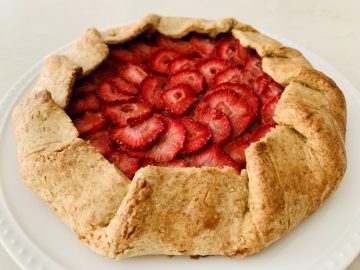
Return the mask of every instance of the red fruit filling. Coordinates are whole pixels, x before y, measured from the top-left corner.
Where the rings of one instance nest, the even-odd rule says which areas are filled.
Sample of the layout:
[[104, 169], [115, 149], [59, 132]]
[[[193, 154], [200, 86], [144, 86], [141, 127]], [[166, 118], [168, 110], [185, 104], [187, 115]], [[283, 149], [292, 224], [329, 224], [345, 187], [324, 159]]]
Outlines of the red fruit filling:
[[109, 155], [113, 152], [113, 144], [110, 138], [107, 130], [101, 130], [91, 135], [89, 138], [90, 143], [101, 153], [105, 156], [107, 157]]
[[191, 87], [195, 92], [200, 93], [203, 89], [204, 81], [204, 77], [201, 73], [197, 71], [187, 70], [183, 70], [171, 76], [167, 85], [168, 89], [179, 85], [180, 84], [185, 84]]
[[181, 39], [172, 39], [157, 33], [152, 36], [143, 36], [123, 44], [110, 47], [110, 56], [95, 71], [75, 84], [67, 112], [71, 117], [81, 137], [89, 141], [93, 146], [131, 180], [138, 169], [150, 165], [172, 167], [231, 167], [239, 171], [246, 166], [246, 149], [250, 144], [263, 138], [276, 124], [273, 118], [277, 104], [284, 89], [262, 70], [261, 59], [254, 50], [243, 47], [241, 43], [229, 34], [222, 34], [215, 38], [211, 38], [205, 35], [191, 34]]
[[208, 126], [195, 121], [188, 117], [185, 117], [181, 119], [181, 123], [184, 125], [185, 129], [185, 138], [184, 147], [181, 152], [183, 154], [190, 154], [195, 152], [206, 145], [211, 138], [212, 137], [212, 133], [209, 127]]
[[161, 98], [164, 105], [164, 109], [168, 112], [172, 114], [179, 115], [181, 115], [185, 113], [191, 105], [193, 105], [196, 100], [196, 95], [194, 91], [190, 86], [183, 84], [182, 84], [167, 90], [162, 93]]
[[124, 127], [118, 127], [114, 128], [111, 132], [111, 139], [116, 143], [122, 147], [126, 149], [141, 150], [146, 149], [150, 145], [156, 141], [159, 137], [165, 130], [165, 124], [161, 116], [155, 114], [154, 116], [134, 126], [128, 125]]

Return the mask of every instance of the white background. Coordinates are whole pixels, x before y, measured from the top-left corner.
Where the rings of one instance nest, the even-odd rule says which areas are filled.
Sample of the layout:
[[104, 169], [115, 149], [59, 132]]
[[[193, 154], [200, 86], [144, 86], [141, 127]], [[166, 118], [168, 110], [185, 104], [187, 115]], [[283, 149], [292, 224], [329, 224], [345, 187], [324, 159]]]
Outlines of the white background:
[[[191, 0], [172, 1], [168, 0], [156, 1], [144, 0], [122, 1], [78, 0], [68, 1], [42, 0], [30, 1], [10, 0], [6, 1], [0, 0], [0, 99], [11, 85], [31, 66], [50, 52], [66, 43], [78, 37], [88, 28], [93, 26], [102, 29], [116, 26], [136, 20], [148, 13], [158, 13], [164, 15], [190, 16], [209, 18], [234, 17], [253, 26], [287, 38], [303, 46], [319, 55], [333, 65], [351, 81], [360, 90], [360, 13], [360, 1], [356, 0], [287, 0], [245, 0], [219, 0], [215, 1]], [[9, 270], [15, 270], [19, 269], [0, 246], [0, 269]], [[360, 269], [360, 257], [349, 269]]]

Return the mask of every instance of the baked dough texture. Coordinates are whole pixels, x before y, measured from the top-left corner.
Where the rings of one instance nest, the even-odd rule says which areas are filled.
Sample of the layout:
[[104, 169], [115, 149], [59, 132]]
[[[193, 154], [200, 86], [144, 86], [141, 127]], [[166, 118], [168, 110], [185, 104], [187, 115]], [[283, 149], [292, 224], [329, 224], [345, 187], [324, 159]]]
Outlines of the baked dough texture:
[[[44, 200], [76, 233], [79, 239], [99, 254], [115, 259], [150, 254], [183, 255], [222, 255], [234, 257], [242, 257], [256, 253], [286, 234], [318, 208], [338, 187], [346, 168], [346, 158], [344, 144], [346, 125], [346, 106], [343, 94], [334, 82], [324, 74], [313, 69], [308, 61], [297, 50], [285, 47], [278, 42], [231, 18], [214, 21], [200, 19], [165, 17], [150, 14], [136, 23], [100, 32], [92, 28], [63, 55], [51, 56], [45, 63], [33, 93], [14, 109], [13, 116], [21, 175], [26, 184]], [[123, 43], [141, 34], [151, 34], [156, 31], [173, 38], [180, 38], [191, 32], [205, 33], [212, 37], [224, 32], [231, 32], [245, 46], [255, 49], [262, 58], [262, 69], [285, 88], [276, 108], [274, 118], [278, 125], [259, 141], [251, 144], [246, 151], [247, 167], [239, 173], [230, 168], [173, 168], [150, 166], [138, 170], [133, 180], [129, 181], [118, 169], [104, 158], [93, 146], [78, 137], [78, 133], [65, 111], [74, 82], [94, 70], [108, 55], [108, 45]]]

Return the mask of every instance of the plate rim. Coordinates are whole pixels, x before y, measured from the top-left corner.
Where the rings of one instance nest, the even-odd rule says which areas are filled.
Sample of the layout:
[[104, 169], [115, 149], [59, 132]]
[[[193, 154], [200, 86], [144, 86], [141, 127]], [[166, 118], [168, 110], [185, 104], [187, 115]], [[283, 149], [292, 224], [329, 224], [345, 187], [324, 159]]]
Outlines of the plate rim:
[[[0, 193], [0, 243], [4, 248], [8, 254], [21, 269], [26, 270], [43, 270], [48, 269], [61, 270], [65, 269], [39, 248], [29, 239], [8, 208], [3, 196]], [[326, 252], [311, 265], [311, 269], [344, 269], [349, 266], [360, 252], [360, 213], [354, 220], [353, 224], [349, 227], [347, 231], [341, 231], [344, 235], [339, 246]], [[9, 121], [9, 117], [14, 103], [39, 73], [42, 65], [47, 57], [64, 52], [74, 41], [72, 41], [51, 52], [47, 55], [38, 61], [23, 74], [19, 78], [5, 93], [0, 101], [0, 115], [6, 115], [0, 118], [0, 138], [2, 137], [5, 124]], [[353, 92], [360, 100], [360, 91], [338, 70], [328, 62], [315, 53], [296, 43], [284, 37], [260, 29], [260, 32], [273, 38], [279, 41], [283, 44], [301, 51], [304, 55], [316, 60], [316, 64], [327, 70], [326, 74], [332, 73], [348, 90], [349, 94]]]

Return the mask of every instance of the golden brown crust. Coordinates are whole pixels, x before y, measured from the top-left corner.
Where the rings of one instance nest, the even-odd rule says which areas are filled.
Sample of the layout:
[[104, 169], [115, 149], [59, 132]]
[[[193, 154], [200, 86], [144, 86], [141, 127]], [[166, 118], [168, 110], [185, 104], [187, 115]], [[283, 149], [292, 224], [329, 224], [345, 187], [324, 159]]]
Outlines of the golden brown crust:
[[248, 195], [246, 175], [240, 175], [232, 169], [202, 168], [177, 168], [154, 167], [149, 166], [138, 171], [130, 186], [130, 189], [116, 215], [106, 230], [109, 235], [114, 235], [114, 244], [117, 251], [117, 258], [149, 254], [188, 255], [223, 255], [232, 256], [240, 250], [250, 249], [242, 235], [245, 214], [247, 209], [247, 201]]
[[33, 90], [35, 92], [46, 90], [50, 92], [54, 101], [62, 108], [64, 108], [68, 105], [69, 99], [71, 93], [71, 89], [74, 83], [76, 78], [81, 72], [81, 67], [78, 66], [69, 61], [66, 56], [55, 55], [49, 57], [44, 64], [41, 72], [39, 78], [35, 84]]
[[141, 20], [137, 22], [132, 24], [126, 25], [116, 28], [106, 30], [101, 32], [102, 39], [105, 43], [110, 45], [115, 44], [123, 43], [136, 37], [148, 30], [152, 31], [160, 18], [159, 15], [149, 14]]
[[28, 185], [47, 202], [66, 223], [72, 227], [79, 237], [83, 237], [89, 234], [95, 229], [107, 226], [117, 210], [128, 189], [129, 180], [111, 164], [87, 142], [81, 139], [75, 139], [70, 143], [62, 144], [55, 148], [31, 155], [21, 161], [21, 175]]
[[250, 32], [238, 30], [232, 30], [232, 33], [234, 37], [240, 40], [242, 44], [246, 47], [250, 47], [256, 50], [257, 53], [262, 57], [263, 57], [281, 47], [281, 44], [277, 41], [260, 33], [256, 32]]
[[75, 43], [65, 54], [70, 61], [82, 68], [83, 75], [87, 75], [102, 63], [108, 55], [109, 51], [100, 34], [96, 29], [92, 28], [86, 31], [84, 36]]
[[13, 112], [13, 124], [15, 131], [19, 161], [21, 161], [27, 157], [45, 150], [51, 151], [52, 148], [60, 145], [69, 143], [78, 137], [78, 133], [69, 116], [53, 101], [49, 92], [46, 90], [34, 93], [23, 102], [17, 105]]
[[216, 37], [218, 34], [228, 32], [232, 29], [236, 29], [249, 32], [253, 32], [257, 31], [250, 26], [239, 22], [232, 18], [227, 18], [214, 21], [210, 20], [189, 18], [185, 17], [166, 17], [152, 14], [148, 15], [138, 22], [128, 25], [122, 26], [118, 28], [111, 29], [101, 32], [102, 38], [106, 44], [117, 44], [125, 42], [147, 31], [153, 32], [157, 31], [167, 36], [174, 38], [180, 38], [190, 33], [190, 32], [205, 33], [212, 37]]
[[[344, 144], [346, 125], [346, 106], [343, 94], [333, 81], [320, 72], [314, 70], [301, 53], [259, 33], [251, 27], [230, 19], [214, 21], [199, 19], [165, 17], [149, 15], [137, 23], [101, 32], [91, 29], [66, 54], [69, 60], [88, 74], [104, 60], [108, 52], [107, 44], [122, 43], [144, 33], [158, 31], [167, 36], [179, 38], [191, 32], [206, 33], [213, 37], [220, 33], [232, 31], [233, 35], [245, 46], [255, 49], [262, 58], [262, 69], [285, 88], [277, 106], [274, 119], [279, 125], [258, 142], [251, 144], [246, 151], [247, 168], [240, 175], [231, 169], [201, 168], [169, 168], [149, 166], [139, 170], [131, 183], [90, 145], [77, 137], [77, 132], [70, 119], [61, 108], [71, 91], [71, 83], [48, 89], [52, 94], [42, 91], [33, 95], [15, 109], [13, 119], [18, 147], [20, 165], [23, 179], [36, 192], [76, 231], [80, 239], [99, 254], [116, 259], [149, 254], [186, 255], [221, 255], [241, 257], [256, 253], [287, 233], [305, 218], [315, 211], [338, 186], [346, 169], [346, 160]], [[45, 67], [43, 73], [56, 82], [56, 72]], [[71, 69], [63, 68], [69, 75], [63, 77], [66, 82], [71, 81]]]

